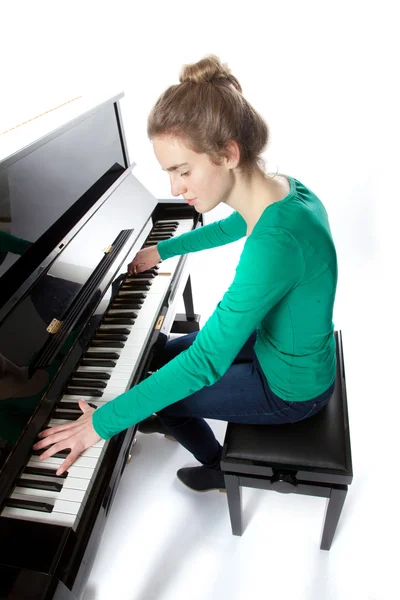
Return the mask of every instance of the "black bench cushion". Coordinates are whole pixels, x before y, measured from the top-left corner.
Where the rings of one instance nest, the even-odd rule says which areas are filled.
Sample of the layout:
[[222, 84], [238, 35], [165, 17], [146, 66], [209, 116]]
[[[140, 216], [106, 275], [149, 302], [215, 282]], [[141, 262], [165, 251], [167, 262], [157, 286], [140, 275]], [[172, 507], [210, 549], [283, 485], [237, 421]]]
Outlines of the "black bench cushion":
[[226, 450], [224, 460], [229, 461], [230, 459], [254, 461], [273, 466], [280, 465], [290, 467], [300, 471], [301, 467], [316, 470], [337, 470], [347, 472], [351, 463], [346, 394], [341, 339], [339, 344], [337, 332], [335, 332], [337, 351], [337, 368], [335, 389], [333, 395], [326, 406], [318, 413], [312, 417], [294, 424], [270, 425], [253, 425], [229, 423], [227, 429], [225, 439]]

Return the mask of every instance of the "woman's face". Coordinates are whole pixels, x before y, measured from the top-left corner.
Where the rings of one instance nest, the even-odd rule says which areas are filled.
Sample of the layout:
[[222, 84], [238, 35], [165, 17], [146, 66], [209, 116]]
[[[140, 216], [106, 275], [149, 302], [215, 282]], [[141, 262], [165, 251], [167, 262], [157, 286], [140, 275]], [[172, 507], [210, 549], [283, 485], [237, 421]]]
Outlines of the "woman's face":
[[221, 202], [227, 201], [234, 182], [232, 167], [228, 159], [223, 159], [221, 165], [215, 165], [207, 154], [193, 151], [179, 138], [167, 135], [153, 138], [153, 147], [156, 157], [163, 170], [169, 172], [172, 196], [182, 196], [189, 204], [194, 206], [197, 212], [204, 213], [213, 209]]

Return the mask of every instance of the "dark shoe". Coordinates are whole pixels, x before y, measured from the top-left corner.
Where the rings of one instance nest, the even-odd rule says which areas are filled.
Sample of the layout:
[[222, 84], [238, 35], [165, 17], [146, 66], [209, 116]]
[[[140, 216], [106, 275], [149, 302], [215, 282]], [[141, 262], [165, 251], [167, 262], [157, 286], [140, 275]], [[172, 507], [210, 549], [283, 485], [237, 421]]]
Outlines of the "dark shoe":
[[176, 442], [176, 439], [171, 434], [164, 426], [157, 415], [152, 415], [139, 423], [138, 430], [139, 431], [146, 434], [153, 433], [158, 433], [163, 434], [166, 438]]
[[177, 471], [177, 476], [181, 482], [194, 491], [203, 492], [215, 489], [217, 489], [222, 492], [226, 492], [223, 472], [220, 470], [213, 469], [203, 466], [193, 467], [182, 468]]

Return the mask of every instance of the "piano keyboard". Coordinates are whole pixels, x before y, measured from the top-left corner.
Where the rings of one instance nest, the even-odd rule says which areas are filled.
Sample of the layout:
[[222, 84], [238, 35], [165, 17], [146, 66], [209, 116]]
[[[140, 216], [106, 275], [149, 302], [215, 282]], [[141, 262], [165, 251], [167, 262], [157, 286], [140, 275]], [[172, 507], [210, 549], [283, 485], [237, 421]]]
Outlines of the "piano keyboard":
[[[55, 407], [46, 428], [70, 422], [82, 415], [77, 402], [81, 397], [92, 405], [98, 407], [128, 390], [139, 362], [154, 328], [156, 319], [179, 261], [180, 257], [174, 257], [164, 261], [156, 267], [136, 276], [127, 276], [112, 301], [77, 368], [70, 378], [63, 395]], [[66, 473], [60, 476], [54, 475], [69, 451], [64, 451], [43, 461], [38, 460], [44, 450], [33, 452], [4, 507], [1, 516], [67, 526], [76, 529], [109, 441], [101, 439], [96, 445], [84, 451]], [[191, 230], [193, 225], [192, 218], [173, 221], [157, 221], [142, 247], [153, 245], [164, 239], [177, 236]]]

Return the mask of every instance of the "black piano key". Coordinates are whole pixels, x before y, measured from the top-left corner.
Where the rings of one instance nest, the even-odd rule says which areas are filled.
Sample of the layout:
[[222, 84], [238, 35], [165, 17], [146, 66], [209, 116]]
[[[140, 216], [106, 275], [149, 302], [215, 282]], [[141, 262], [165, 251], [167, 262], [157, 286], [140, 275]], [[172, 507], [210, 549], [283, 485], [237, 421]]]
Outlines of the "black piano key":
[[[156, 277], [156, 273], [151, 272], [147, 271], [142, 271], [135, 275], [129, 276], [134, 280], [138, 278], [144, 278], [150, 280], [155, 278]], [[129, 278], [128, 278], [123, 281], [129, 281]]]
[[93, 341], [97, 340], [114, 341], [119, 341], [124, 342], [128, 339], [127, 335], [108, 333], [96, 333], [93, 339]]
[[27, 509], [36, 511], [41, 512], [51, 513], [53, 510], [53, 505], [42, 501], [23, 500], [19, 499], [12, 498], [8, 498], [5, 502], [5, 506], [16, 508]]
[[64, 394], [73, 395], [86, 396], [101, 397], [103, 394], [103, 392], [97, 389], [80, 387], [81, 388], [75, 387], [67, 387]]
[[[72, 409], [71, 410], [77, 409], [79, 408], [79, 404], [78, 401], [63, 401], [65, 402], [61, 402], [56, 405], [56, 409], [59, 408], [63, 408], [66, 410]], [[41, 452], [40, 450], [37, 452]], [[83, 414], [82, 411], [81, 414]]]
[[[102, 352], [88, 351], [84, 354], [84, 358], [89, 359], [101, 359], [105, 360], [106, 359], [117, 360], [119, 359], [119, 355], [118, 353], [110, 352]], [[109, 366], [115, 366], [115, 364], [113, 365], [106, 365]]]
[[174, 226], [178, 227], [179, 223], [178, 221], [166, 221], [162, 222], [157, 222], [153, 228], [158, 227]]
[[121, 285], [124, 285], [129, 282], [133, 282], [139, 280], [144, 280], [148, 282], [148, 283], [152, 283], [152, 279], [154, 279], [155, 275], [156, 274], [150, 273], [148, 274], [144, 272], [139, 272], [141, 273], [133, 274], [128, 276], [122, 281]]
[[105, 315], [105, 319], [112, 318], [125, 318], [136, 319], [138, 315], [134, 312], [130, 311], [128, 312], [120, 312], [108, 313]]
[[131, 298], [124, 295], [118, 295], [120, 296], [114, 298], [110, 305], [111, 308], [121, 308], [125, 309], [125, 304], [127, 305], [130, 303], [135, 303], [141, 305], [143, 304], [144, 300], [144, 298], [139, 297], [139, 293], [135, 297]]
[[155, 233], [151, 235], [147, 238], [146, 242], [157, 241], [165, 240], [166, 239], [170, 239], [171, 236], [172, 238], [172, 233], [166, 232], [161, 232], [159, 233]]
[[56, 411], [52, 413], [52, 418], [57, 419], [71, 420], [72, 421], [76, 420], [84, 414], [80, 410], [75, 412], [65, 411], [57, 411], [56, 409]]
[[[56, 454], [52, 455], [52, 458], [65, 458], [69, 455], [70, 451], [70, 449], [66, 449], [58, 452]], [[45, 450], [46, 449], [39, 449], [41, 450], [36, 450], [32, 451], [32, 455], [38, 456], [42, 454]], [[84, 413], [80, 412], [80, 416], [81, 415]]]
[[73, 376], [74, 378], [83, 379], [107, 380], [110, 379], [111, 375], [110, 374], [105, 372], [88, 371], [86, 372], [75, 372]]
[[177, 227], [175, 226], [159, 226], [161, 227], [157, 227], [152, 230], [149, 235], [151, 235], [159, 233], [171, 232], [172, 233], [176, 231]]
[[121, 291], [127, 289], [135, 288], [135, 286], [140, 285], [151, 286], [149, 285], [152, 285], [151, 277], [149, 280], [146, 276], [146, 278], [140, 278], [128, 280], [123, 283], [119, 289]]
[[153, 283], [149, 280], [145, 279], [138, 279], [136, 280], [131, 280], [121, 285], [120, 290], [121, 291], [133, 289], [141, 289], [138, 286], [142, 285], [149, 286]]
[[145, 243], [150, 242], [148, 241], [153, 241], [153, 243], [158, 243], [162, 238], [156, 236], [169, 236], [165, 239], [168, 239], [174, 236], [175, 232], [175, 230], [164, 229], [153, 233], [153, 234], [146, 239]]
[[153, 268], [142, 272], [141, 275], [154, 275], [154, 276], [158, 275], [158, 266], [157, 268], [153, 267]]
[[102, 360], [90, 358], [83, 358], [80, 364], [81, 366], [104, 367], [108, 367], [112, 368], [116, 366], [115, 362], [111, 360]]
[[107, 384], [103, 381], [99, 380], [100, 381], [94, 381], [88, 377], [83, 380], [79, 379], [81, 378], [76, 379], [74, 378], [69, 381], [69, 385], [71, 386], [97, 388], [97, 389], [106, 388]]
[[[60, 402], [56, 407], [56, 411], [57, 409], [74, 410], [80, 410], [78, 401], [75, 402], [71, 401], [70, 402], [64, 401], [65, 402]], [[99, 408], [93, 403], [89, 402], [88, 405], [95, 409]], [[82, 411], [80, 413], [82, 416]], [[40, 450], [36, 452], [41, 452]]]
[[111, 317], [103, 319], [103, 323], [106, 324], [117, 324], [115, 325], [122, 324], [128, 324], [132, 325], [135, 323], [135, 319], [131, 318], [132, 319], [126, 318], [112, 318]]
[[[120, 296], [118, 294], [114, 300], [136, 300], [134, 301], [141, 299], [145, 300], [147, 296], [147, 294], [139, 291], [140, 292], [131, 295], [127, 294], [124, 294]], [[113, 332], [117, 331], [113, 329]], [[128, 332], [129, 334], [129, 329]]]
[[135, 290], [144, 290], [148, 291], [151, 287], [151, 283], [146, 281], [136, 280], [131, 280], [130, 282], [122, 285], [120, 289], [121, 291], [126, 289]]
[[131, 309], [138, 310], [142, 307], [143, 301], [144, 300], [134, 301], [135, 302], [129, 301], [122, 301], [122, 299], [117, 302], [112, 304], [111, 304], [110, 308], [113, 309]]
[[42, 476], [57, 477], [63, 478], [67, 478], [68, 474], [68, 470], [60, 475], [56, 475], [56, 472], [58, 468], [54, 469], [35, 467], [26, 467], [23, 472], [26, 474]]
[[103, 335], [116, 334], [120, 334], [129, 335], [131, 330], [127, 328], [114, 328], [110, 329], [99, 329], [97, 330], [95, 335]]
[[151, 283], [144, 282], [139, 280], [138, 281], [132, 280], [130, 283], [123, 286], [122, 287], [121, 291], [130, 290], [137, 290], [139, 291], [144, 290], [148, 291], [151, 287]]
[[20, 478], [16, 480], [16, 486], [42, 490], [48, 491], [59, 492], [62, 490], [62, 484], [56, 482], [41, 480], [36, 480]]
[[123, 342], [111, 340], [109, 341], [102, 339], [97, 339], [95, 338], [91, 341], [90, 345], [93, 347], [112, 348], [124, 348], [124, 344]]

